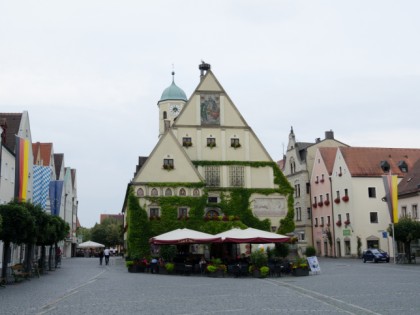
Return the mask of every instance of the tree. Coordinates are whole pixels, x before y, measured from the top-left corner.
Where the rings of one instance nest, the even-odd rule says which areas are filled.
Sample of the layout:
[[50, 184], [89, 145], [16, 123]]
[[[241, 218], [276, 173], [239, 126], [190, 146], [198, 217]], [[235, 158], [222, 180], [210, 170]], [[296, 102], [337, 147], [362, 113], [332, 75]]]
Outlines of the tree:
[[30, 234], [33, 233], [35, 225], [33, 218], [26, 208], [21, 205], [12, 202], [4, 205], [0, 205], [0, 215], [2, 218], [2, 225], [0, 235], [0, 239], [4, 241], [3, 255], [2, 278], [6, 278], [7, 264], [9, 260], [9, 249], [11, 243], [21, 244], [26, 242], [30, 238]]
[[403, 243], [406, 254], [411, 263], [411, 241], [416, 240], [420, 238], [420, 222], [414, 220], [410, 217], [403, 217], [399, 219], [399, 222], [394, 225], [395, 240]]
[[84, 242], [90, 240], [91, 240], [91, 229], [89, 228], [81, 227], [77, 227], [76, 232], [77, 237], [80, 237], [81, 235], [82, 242]]
[[118, 245], [123, 245], [123, 228], [122, 224], [115, 219], [111, 218], [107, 218], [100, 224], [96, 224], [91, 230], [91, 239], [96, 242], [106, 245], [108, 247], [114, 247]]

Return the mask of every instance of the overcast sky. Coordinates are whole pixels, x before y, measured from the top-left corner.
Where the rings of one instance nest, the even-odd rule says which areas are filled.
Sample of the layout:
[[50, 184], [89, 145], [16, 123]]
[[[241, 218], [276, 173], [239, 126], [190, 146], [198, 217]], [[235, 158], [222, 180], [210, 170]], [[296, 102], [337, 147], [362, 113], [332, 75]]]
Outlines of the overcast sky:
[[82, 226], [90, 227], [99, 221], [100, 213], [121, 213], [126, 186], [133, 176], [139, 155], [148, 156], [158, 141], [158, 101], [164, 89], [170, 85], [172, 68], [176, 71], [175, 82], [190, 96], [199, 83], [198, 65], [202, 60], [211, 64], [213, 72], [247, 122], [255, 132], [274, 160], [281, 160], [292, 125], [298, 141], [313, 142], [317, 137], [324, 138], [325, 131], [333, 129], [336, 139], [352, 146], [397, 147], [420, 148], [420, 40], [420, 1], [342, 1], [222, 0], [202, 1], [76, 0], [68, 1], [46, 0], [0, 0], [0, 112], [29, 112], [33, 142], [53, 142], [55, 153], [65, 153], [65, 165], [77, 169], [79, 209], [78, 215]]

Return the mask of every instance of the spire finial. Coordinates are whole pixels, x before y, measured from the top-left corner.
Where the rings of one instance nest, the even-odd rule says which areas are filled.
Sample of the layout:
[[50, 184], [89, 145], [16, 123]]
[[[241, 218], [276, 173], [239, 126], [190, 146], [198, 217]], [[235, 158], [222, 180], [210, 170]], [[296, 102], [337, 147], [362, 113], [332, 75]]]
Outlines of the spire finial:
[[174, 65], [172, 62], [172, 73], [171, 71], [173, 82], [174, 82], [175, 71], [174, 70]]

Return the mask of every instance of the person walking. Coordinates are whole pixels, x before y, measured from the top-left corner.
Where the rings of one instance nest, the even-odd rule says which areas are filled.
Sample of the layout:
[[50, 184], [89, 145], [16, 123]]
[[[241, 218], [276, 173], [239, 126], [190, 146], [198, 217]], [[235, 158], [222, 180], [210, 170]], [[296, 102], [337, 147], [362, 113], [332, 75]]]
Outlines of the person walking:
[[55, 267], [56, 269], [60, 267], [58, 266], [61, 266], [61, 259], [62, 253], [61, 248], [57, 246], [55, 252]]
[[101, 249], [99, 253], [99, 261], [100, 265], [102, 265], [104, 256], [104, 251]]
[[108, 265], [109, 263], [110, 251], [108, 247], [106, 247], [104, 251], [105, 260], [105, 264]]

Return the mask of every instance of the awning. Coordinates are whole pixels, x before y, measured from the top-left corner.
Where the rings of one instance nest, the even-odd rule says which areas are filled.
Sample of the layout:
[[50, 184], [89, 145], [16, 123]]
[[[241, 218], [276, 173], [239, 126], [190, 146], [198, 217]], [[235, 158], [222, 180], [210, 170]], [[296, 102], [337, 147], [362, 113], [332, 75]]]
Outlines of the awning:
[[290, 241], [290, 237], [278, 234], [256, 229], [252, 228], [248, 228], [243, 230], [238, 228], [234, 228], [232, 229], [215, 235], [215, 237], [220, 237], [224, 243], [253, 243], [257, 244], [270, 243], [278, 243]]
[[149, 242], [153, 244], [163, 245], [164, 244], [194, 244], [209, 243], [220, 242], [221, 238], [217, 236], [185, 228], [183, 229], [179, 229], [175, 230], [150, 238]]
[[78, 248], [101, 248], [105, 247], [105, 245], [95, 242], [91, 241], [88, 241], [78, 244]]

